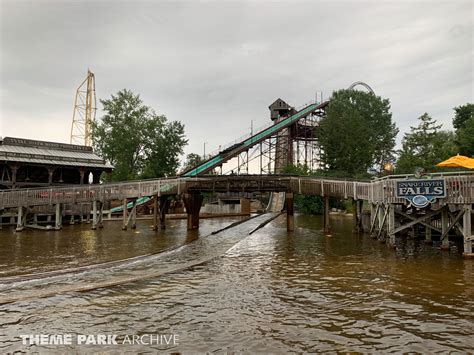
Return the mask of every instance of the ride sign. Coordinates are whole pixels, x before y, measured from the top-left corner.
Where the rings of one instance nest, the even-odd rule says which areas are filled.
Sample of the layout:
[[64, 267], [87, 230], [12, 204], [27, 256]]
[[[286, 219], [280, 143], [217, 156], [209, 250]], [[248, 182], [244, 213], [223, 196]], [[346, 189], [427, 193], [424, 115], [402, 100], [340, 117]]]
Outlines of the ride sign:
[[396, 198], [404, 198], [410, 202], [414, 207], [421, 208], [425, 207], [436, 198], [442, 198], [446, 197], [446, 185], [444, 179], [422, 179], [418, 180], [402, 180], [396, 182]]

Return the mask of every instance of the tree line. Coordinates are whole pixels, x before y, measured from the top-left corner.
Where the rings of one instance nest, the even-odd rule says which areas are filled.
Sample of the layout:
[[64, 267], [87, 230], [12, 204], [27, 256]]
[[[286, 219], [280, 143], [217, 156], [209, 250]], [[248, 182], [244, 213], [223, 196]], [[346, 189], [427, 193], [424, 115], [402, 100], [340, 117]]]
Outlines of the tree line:
[[[400, 173], [413, 173], [416, 168], [422, 168], [428, 171], [436, 171], [436, 164], [458, 153], [469, 156], [474, 156], [474, 104], [468, 103], [454, 108], [453, 117], [453, 131], [443, 130], [441, 125], [426, 112], [417, 119], [419, 123], [403, 136], [400, 150], [395, 149], [397, 137], [399, 130], [393, 121], [389, 100], [364, 91], [350, 90], [340, 90], [333, 93], [326, 112], [315, 132], [322, 152], [320, 169], [312, 174], [329, 176], [359, 178], [366, 178], [391, 172]], [[125, 89], [101, 101], [104, 113], [100, 121], [94, 123], [93, 132], [93, 144], [95, 151], [114, 166], [113, 181], [175, 176], [180, 168], [180, 158], [188, 141], [185, 135], [183, 123], [176, 121], [168, 121], [164, 115], [159, 115], [150, 107], [144, 104], [139, 95]], [[202, 156], [192, 153], [187, 156], [187, 160], [183, 169], [188, 169], [202, 162]], [[287, 171], [302, 174], [310, 173], [307, 166], [288, 167]]]

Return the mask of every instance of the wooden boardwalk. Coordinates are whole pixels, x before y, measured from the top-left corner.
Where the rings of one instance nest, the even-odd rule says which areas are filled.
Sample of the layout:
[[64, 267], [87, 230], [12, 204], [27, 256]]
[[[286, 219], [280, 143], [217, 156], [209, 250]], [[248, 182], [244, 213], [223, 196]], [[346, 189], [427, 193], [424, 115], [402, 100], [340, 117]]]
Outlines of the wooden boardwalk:
[[[279, 175], [236, 175], [234, 176], [221, 176], [146, 180], [118, 183], [94, 185], [77, 185], [65, 187], [7, 190], [0, 192], [0, 209], [18, 207], [82, 203], [139, 198], [146, 196], [180, 195], [184, 193], [213, 192], [290, 192], [311, 195], [336, 197], [346, 199], [364, 200], [373, 203], [381, 203], [404, 204], [405, 200], [395, 197], [396, 181], [406, 179], [401, 177], [395, 178], [387, 178], [369, 181], [356, 181], [311, 177], [298, 177]], [[438, 202], [444, 204], [474, 204], [474, 174], [466, 175], [446, 175], [447, 197]]]
[[49, 208], [55, 215], [55, 228], [60, 230], [65, 208], [72, 210], [79, 210], [82, 218], [85, 210], [87, 218], [92, 214], [92, 228], [102, 227], [102, 208], [107, 201], [118, 200], [126, 206], [129, 201], [133, 201], [133, 207], [129, 215], [127, 209], [123, 207], [123, 228], [126, 229], [130, 222], [135, 226], [137, 199], [143, 197], [153, 197], [154, 228], [158, 229], [158, 217], [164, 227], [167, 196], [174, 195], [182, 195], [188, 216], [188, 228], [193, 229], [199, 227], [199, 213], [202, 202], [202, 193], [215, 193], [236, 192], [241, 193], [264, 192], [277, 192], [280, 200], [279, 207], [285, 202], [287, 209], [288, 229], [293, 230], [293, 194], [299, 194], [320, 196], [324, 198], [324, 231], [330, 234], [329, 211], [329, 197], [353, 200], [354, 227], [361, 231], [362, 202], [366, 201], [371, 209], [370, 233], [380, 240], [395, 246], [395, 236], [410, 233], [418, 237], [420, 230], [420, 226], [425, 228], [423, 234], [427, 242], [431, 242], [432, 232], [440, 236], [443, 249], [450, 249], [448, 234], [455, 229], [463, 238], [465, 255], [472, 255], [472, 246], [474, 238], [471, 221], [474, 201], [474, 173], [447, 173], [443, 175], [435, 174], [425, 179], [444, 179], [446, 195], [421, 209], [412, 207], [406, 199], [396, 197], [397, 182], [413, 179], [413, 176], [394, 176], [368, 181], [356, 181], [315, 177], [302, 177], [283, 175], [234, 175], [157, 179], [98, 185], [79, 185], [63, 187], [11, 190], [0, 192], [0, 215], [11, 215], [12, 210], [17, 210], [17, 231], [27, 227], [27, 215], [35, 215], [40, 210]]

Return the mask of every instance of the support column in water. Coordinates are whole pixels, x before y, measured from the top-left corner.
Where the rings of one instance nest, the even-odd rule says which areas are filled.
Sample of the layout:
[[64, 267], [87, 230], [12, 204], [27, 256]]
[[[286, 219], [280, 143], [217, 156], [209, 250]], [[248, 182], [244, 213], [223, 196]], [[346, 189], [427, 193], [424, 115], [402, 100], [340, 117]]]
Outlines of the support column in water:
[[19, 206], [21, 207], [18, 207], [17, 220], [17, 224], [16, 231], [19, 232], [23, 230], [25, 226], [24, 220], [25, 222], [25, 218], [24, 214], [27, 212], [25, 211], [23, 206]]
[[194, 230], [199, 228], [199, 214], [202, 204], [203, 200], [203, 196], [199, 193], [186, 193], [183, 197], [183, 201], [186, 209], [187, 217], [187, 230]]
[[395, 247], [395, 240], [396, 242], [394, 230], [395, 230], [395, 205], [393, 204], [389, 204], [388, 206], [389, 210], [388, 213], [387, 232], [388, 236], [389, 244], [391, 247]]
[[240, 198], [241, 214], [250, 215], [251, 211], [251, 206], [250, 199], [246, 198]]
[[358, 212], [358, 205], [357, 200], [353, 198], [352, 200], [352, 204], [353, 222], [353, 231], [354, 233], [358, 233], [359, 231]]
[[160, 225], [161, 229], [166, 229], [165, 218], [166, 214], [168, 210], [170, 201], [168, 197], [169, 196], [163, 195], [161, 196], [160, 197], [159, 203], [160, 221]]
[[331, 233], [331, 227], [329, 218], [330, 214], [329, 196], [324, 196], [324, 232], [326, 235], [330, 235]]
[[158, 196], [156, 193], [153, 197], [153, 221], [152, 230], [157, 231], [158, 229]]
[[132, 229], [136, 229], [136, 225], [137, 209], [137, 200], [135, 197], [133, 200], [131, 214], [132, 225], [131, 226]]
[[462, 230], [464, 245], [464, 251], [463, 255], [466, 256], [474, 256], [473, 252], [472, 243], [472, 239], [474, 236], [472, 230], [472, 205], [468, 204], [466, 204], [465, 206], [464, 204], [463, 226], [463, 232]]
[[449, 242], [449, 238], [448, 233], [450, 232], [446, 229], [448, 229], [449, 219], [448, 213], [447, 206], [445, 206], [442, 211], [441, 214], [442, 234], [443, 235], [445, 235], [445, 237], [442, 241], [441, 248], [441, 250], [448, 250], [450, 249]]
[[294, 231], [294, 202], [293, 193], [286, 193], [286, 203], [287, 223], [287, 231]]
[[97, 201], [93, 201], [92, 205], [93, 207], [93, 213], [92, 226], [92, 230], [96, 230], [97, 228], [97, 217], [98, 219], [97, 210]]
[[123, 217], [122, 226], [122, 230], [127, 230], [128, 221], [127, 216], [128, 212], [127, 207], [127, 198], [124, 198], [123, 201]]
[[55, 207], [55, 229], [58, 230], [62, 229], [62, 211], [61, 207], [62, 207], [60, 203], [57, 203]]

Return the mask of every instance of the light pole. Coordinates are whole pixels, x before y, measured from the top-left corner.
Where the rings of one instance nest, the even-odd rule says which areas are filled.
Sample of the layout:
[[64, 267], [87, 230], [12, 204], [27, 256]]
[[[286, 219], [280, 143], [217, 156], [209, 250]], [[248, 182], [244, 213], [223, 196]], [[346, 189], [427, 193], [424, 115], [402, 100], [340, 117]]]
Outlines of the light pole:
[[204, 142], [203, 145], [204, 149], [203, 147], [203, 159], [205, 159], [206, 155], [206, 146], [207, 142]]

